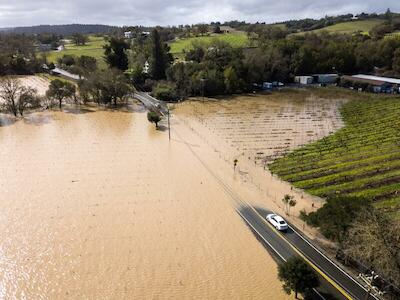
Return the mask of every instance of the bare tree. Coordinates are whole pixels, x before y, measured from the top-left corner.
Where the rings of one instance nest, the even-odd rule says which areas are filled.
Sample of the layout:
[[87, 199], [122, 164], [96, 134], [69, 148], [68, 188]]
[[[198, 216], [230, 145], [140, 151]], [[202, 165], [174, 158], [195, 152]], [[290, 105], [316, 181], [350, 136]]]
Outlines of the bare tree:
[[41, 106], [40, 105], [40, 101], [37, 96], [37, 90], [30, 87], [24, 87], [22, 92], [19, 96], [18, 103], [17, 107], [20, 114], [22, 117], [26, 108], [30, 107], [32, 108]]
[[363, 209], [349, 230], [343, 246], [346, 254], [356, 259], [371, 265], [381, 274], [394, 282], [400, 282], [400, 221], [389, 219], [373, 208]]
[[20, 82], [17, 78], [7, 76], [9, 77], [4, 77], [0, 82], [0, 98], [2, 98], [4, 102], [4, 106], [6, 110], [14, 114], [15, 117], [17, 117], [18, 109], [17, 103], [20, 92], [21, 94], [22, 87]]
[[22, 86], [20, 80], [15, 77], [4, 77], [0, 82], [0, 98], [3, 98], [5, 110], [13, 114], [16, 118], [19, 113], [22, 117], [24, 110], [28, 107], [32, 107], [38, 104], [37, 96], [37, 92], [34, 88], [26, 87]]

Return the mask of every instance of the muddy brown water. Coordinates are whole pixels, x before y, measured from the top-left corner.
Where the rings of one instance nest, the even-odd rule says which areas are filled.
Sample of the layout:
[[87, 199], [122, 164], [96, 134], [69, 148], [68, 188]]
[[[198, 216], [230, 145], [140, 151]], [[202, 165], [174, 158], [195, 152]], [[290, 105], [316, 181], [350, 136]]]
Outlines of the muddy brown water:
[[[0, 128], [0, 231], [0, 298], [14, 299], [293, 299], [282, 292], [277, 276], [277, 265], [237, 214], [231, 198], [205, 167], [210, 167], [241, 196], [252, 202], [268, 206], [275, 204], [259, 190], [251, 186], [244, 175], [233, 171], [230, 159], [239, 153], [246, 152], [245, 156], [269, 151], [262, 140], [266, 129], [246, 129], [254, 120], [253, 113], [248, 112], [239, 117], [240, 103], [211, 103], [199, 113], [198, 103], [189, 102], [176, 108], [172, 117], [172, 140], [168, 142], [168, 134], [164, 131], [156, 131], [146, 118], [146, 114], [136, 108], [128, 112], [67, 109], [63, 112], [44, 112], [27, 115], [24, 120], [10, 121], [9, 117], [0, 114], [0, 119], [7, 120]], [[270, 111], [263, 99], [253, 99], [253, 104], [246, 102], [247, 108], [256, 105], [260, 120], [272, 120], [281, 113], [290, 115], [313, 108], [283, 101], [281, 108]], [[289, 127], [292, 131], [317, 130], [312, 126], [298, 126], [285, 122], [278, 126], [266, 125], [272, 130]], [[243, 163], [242, 157], [238, 162], [243, 174], [249, 170]], [[326, 122], [325, 135], [337, 124]], [[333, 105], [328, 111], [336, 121], [337, 112]], [[246, 143], [251, 133], [254, 143]], [[276, 191], [287, 188], [277, 185]], [[275, 145], [280, 148], [282, 138]]]
[[277, 279], [277, 265], [254, 237], [236, 213], [228, 196], [193, 155], [181, 140], [169, 141], [166, 132], [157, 131], [148, 123], [145, 113], [104, 111], [90, 112], [80, 113], [45, 112], [28, 115], [26, 119], [0, 126], [0, 190], [0, 298], [11, 299], [242, 299], [287, 299]]

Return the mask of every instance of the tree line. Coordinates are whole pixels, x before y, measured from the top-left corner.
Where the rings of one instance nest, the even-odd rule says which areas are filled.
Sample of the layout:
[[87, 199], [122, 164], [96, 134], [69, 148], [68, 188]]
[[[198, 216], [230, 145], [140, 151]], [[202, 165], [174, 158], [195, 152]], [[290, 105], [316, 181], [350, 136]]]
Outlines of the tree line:
[[[347, 74], [362, 73], [376, 73], [387, 76], [400, 76], [400, 37], [375, 39], [361, 34], [349, 35], [323, 33], [319, 34], [312, 33], [299, 36], [285, 36], [279, 28], [264, 30], [259, 33], [258, 48], [242, 49], [234, 48], [228, 44], [217, 40], [210, 43], [194, 43], [191, 50], [185, 52], [185, 59], [171, 64], [171, 60], [167, 58], [167, 48], [160, 46], [158, 50], [150, 55], [143, 55], [147, 51], [137, 50], [132, 51], [137, 55], [132, 57], [129, 65], [135, 72], [133, 78], [138, 85], [148, 89], [152, 89], [156, 96], [172, 100], [189, 96], [204, 95], [209, 96], [252, 91], [255, 83], [259, 85], [266, 81], [292, 82], [295, 75], [302, 74], [331, 73]], [[143, 75], [141, 67], [148, 57], [153, 70], [148, 74]], [[163, 64], [155, 66], [153, 61], [156, 56]], [[162, 71], [153, 72], [157, 69]]]

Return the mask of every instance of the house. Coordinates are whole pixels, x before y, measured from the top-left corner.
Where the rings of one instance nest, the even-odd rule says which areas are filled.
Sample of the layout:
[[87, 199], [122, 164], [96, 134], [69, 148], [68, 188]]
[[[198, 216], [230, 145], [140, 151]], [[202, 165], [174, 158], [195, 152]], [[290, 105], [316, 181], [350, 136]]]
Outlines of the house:
[[235, 30], [231, 27], [229, 26], [220, 26], [220, 32], [223, 33], [229, 33]]
[[341, 86], [355, 88], [362, 90], [370, 91], [376, 93], [400, 93], [400, 79], [397, 78], [393, 78], [377, 76], [358, 74], [359, 75], [347, 76], [341, 76]]
[[148, 74], [150, 70], [150, 65], [148, 61], [146, 61], [143, 68], [143, 73]]
[[314, 77], [310, 76], [295, 76], [295, 83], [298, 83], [304, 85], [312, 84], [314, 81]]
[[124, 37], [127, 39], [132, 39], [134, 37], [134, 33], [131, 31], [126, 31], [128, 32], [124, 32]]

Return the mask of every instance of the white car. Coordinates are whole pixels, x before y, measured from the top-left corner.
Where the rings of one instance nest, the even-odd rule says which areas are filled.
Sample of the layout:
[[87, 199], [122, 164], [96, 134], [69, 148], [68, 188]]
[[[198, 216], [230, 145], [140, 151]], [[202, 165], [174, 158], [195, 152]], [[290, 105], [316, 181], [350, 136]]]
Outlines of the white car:
[[280, 216], [275, 214], [269, 214], [266, 216], [266, 220], [274, 226], [277, 230], [281, 231], [285, 231], [288, 229], [288, 225], [284, 219]]

